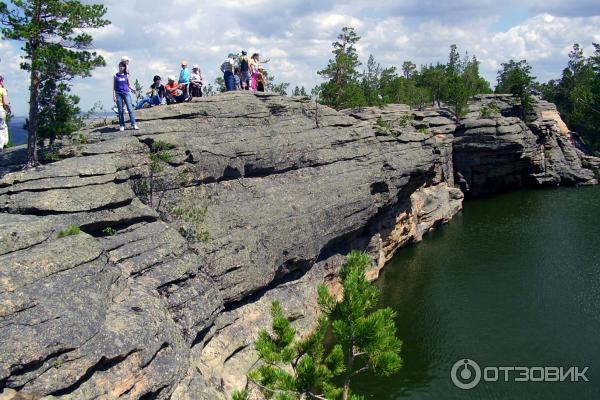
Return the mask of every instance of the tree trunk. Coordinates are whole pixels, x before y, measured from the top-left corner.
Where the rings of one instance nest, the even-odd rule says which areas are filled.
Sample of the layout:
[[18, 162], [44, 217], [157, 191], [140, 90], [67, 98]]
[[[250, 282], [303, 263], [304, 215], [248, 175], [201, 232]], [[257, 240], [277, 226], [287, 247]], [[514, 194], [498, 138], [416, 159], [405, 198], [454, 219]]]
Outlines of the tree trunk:
[[[28, 129], [27, 163], [26, 168], [34, 167], [38, 165], [37, 148], [37, 139], [36, 135], [38, 122], [38, 103], [40, 79], [38, 71], [32, 68], [31, 75], [30, 98]], [[32, 66], [34, 59], [32, 56]]]
[[350, 392], [350, 385], [351, 377], [353, 373], [354, 353], [354, 345], [351, 345], [350, 348], [347, 360], [345, 381], [344, 382], [343, 395], [342, 400], [348, 400]]
[[[39, 88], [41, 80], [40, 72], [38, 69], [38, 50], [41, 38], [41, 33], [29, 39], [31, 64], [30, 85], [30, 104], [29, 111], [28, 134], [28, 138], [27, 159], [26, 168], [30, 168], [39, 165], [37, 154], [37, 142], [38, 114]], [[31, 17], [35, 26], [39, 27], [41, 23], [41, 1], [36, 1], [34, 8], [34, 15]]]

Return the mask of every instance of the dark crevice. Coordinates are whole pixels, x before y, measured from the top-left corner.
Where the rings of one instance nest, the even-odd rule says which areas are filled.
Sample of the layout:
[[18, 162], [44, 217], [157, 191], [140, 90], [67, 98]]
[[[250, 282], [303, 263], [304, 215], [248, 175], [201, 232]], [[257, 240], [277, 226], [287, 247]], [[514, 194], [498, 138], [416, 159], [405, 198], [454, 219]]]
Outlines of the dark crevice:
[[385, 182], [376, 182], [370, 185], [371, 189], [371, 195], [373, 195], [383, 193], [389, 193], [389, 187], [387, 183]]
[[79, 226], [82, 231], [92, 236], [97, 237], [103, 237], [110, 235], [105, 231], [107, 228], [111, 228], [117, 231], [123, 230], [140, 223], [152, 223], [158, 221], [158, 217], [151, 216], [141, 216], [133, 218], [127, 219], [122, 219], [114, 222], [108, 221], [99, 221]]
[[[49, 192], [55, 190], [62, 190], [81, 189], [79, 188], [98, 186], [105, 185], [111, 183], [120, 184], [128, 181], [128, 179], [119, 179], [115, 177], [114, 179], [103, 182], [83, 184], [74, 186], [58, 186], [54, 187], [34, 188], [18, 190], [11, 191], [7, 191], [5, 194], [10, 196], [21, 193], [38, 193]], [[19, 187], [19, 182], [9, 186], [16, 186], [17, 190]], [[82, 177], [72, 177], [75, 178], [84, 179], [88, 177], [86, 176]], [[27, 183], [31, 181], [26, 181], [22, 183]]]
[[[219, 328], [215, 330], [209, 338], [205, 342], [203, 347], [209, 346], [208, 345], [214, 337], [228, 327], [232, 325], [239, 320], [238, 319], [237, 317], [231, 321], [225, 324]], [[194, 343], [191, 347], [201, 342], [201, 340], [199, 341]], [[214, 324], [207, 328], [210, 332], [210, 330]], [[203, 337], [207, 336], [205, 334]]]
[[163, 390], [165, 390], [168, 386], [169, 385], [164, 385], [157, 389], [157, 390], [146, 393], [143, 395], [139, 397], [139, 400], [156, 400], [159, 396]]
[[224, 365], [231, 359], [237, 355], [239, 353], [245, 349], [250, 345], [248, 343], [237, 348], [228, 356], [224, 359], [223, 364]]
[[78, 379], [72, 384], [62, 389], [60, 389], [50, 393], [50, 395], [57, 396], [67, 395], [77, 390], [80, 386], [86, 382], [97, 372], [106, 371], [114, 367], [126, 359], [131, 355], [135, 353], [141, 351], [138, 349], [134, 349], [124, 355], [120, 355], [113, 358], [101, 357], [99, 361], [88, 369], [83, 376]]
[[0, 212], [15, 214], [28, 215], [40, 216], [63, 215], [72, 215], [76, 214], [97, 212], [106, 211], [112, 211], [116, 209], [130, 205], [133, 199], [129, 199], [119, 202], [112, 203], [101, 207], [89, 209], [81, 211], [68, 211], [46, 210], [40, 210], [36, 208], [26, 208], [14, 210], [10, 210], [9, 208], [1, 208]]
[[211, 324], [201, 330], [197, 333], [190, 346], [190, 348], [191, 348], [202, 342], [213, 326], [212, 324]]
[[166, 349], [170, 347], [170, 344], [167, 342], [163, 342], [159, 348], [151, 358], [149, 361], [142, 365], [141, 364], [141, 369], [145, 368], [153, 362], [159, 354], [161, 352]]
[[224, 312], [229, 312], [245, 305], [253, 303], [257, 301], [269, 291], [277, 287], [302, 278], [310, 269], [313, 264], [314, 260], [288, 260], [279, 267], [276, 272], [273, 280], [268, 285], [263, 287], [258, 290], [245, 295], [239, 300], [235, 300], [224, 304]]
[[168, 293], [164, 293], [172, 286], [177, 286], [181, 287], [185, 285], [189, 280], [193, 279], [198, 275], [195, 273], [187, 273], [181, 277], [174, 280], [169, 281], [157, 287], [156, 289], [160, 294], [165, 296], [168, 297]]
[[242, 266], [235, 266], [230, 268], [229, 268], [223, 272], [220, 276], [224, 276], [225, 275], [236, 271], [242, 269]]
[[293, 171], [310, 168], [317, 168], [331, 165], [342, 162], [354, 161], [358, 161], [364, 158], [364, 156], [358, 155], [357, 156], [337, 159], [329, 162], [317, 162], [307, 165], [295, 165], [277, 170], [275, 166], [265, 167], [254, 166], [251, 164], [246, 164], [244, 167], [244, 174], [243, 178], [264, 178], [269, 176], [282, 174]]
[[[26, 374], [37, 370], [43, 367], [47, 362], [51, 360], [59, 357], [64, 354], [65, 354], [77, 349], [75, 348], [68, 348], [66, 349], [62, 349], [52, 353], [41, 359], [31, 361], [22, 365], [18, 368], [11, 371], [10, 376], [6, 379], [9, 383], [12, 376], [21, 376]], [[22, 387], [17, 387], [15, 388], [19, 389]]]

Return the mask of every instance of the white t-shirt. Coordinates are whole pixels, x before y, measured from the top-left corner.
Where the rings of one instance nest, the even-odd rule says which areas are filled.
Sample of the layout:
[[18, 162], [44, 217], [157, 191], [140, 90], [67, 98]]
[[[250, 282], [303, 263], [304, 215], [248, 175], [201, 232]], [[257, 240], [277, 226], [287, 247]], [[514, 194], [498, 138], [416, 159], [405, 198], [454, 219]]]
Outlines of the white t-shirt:
[[192, 72], [190, 76], [190, 81], [202, 81], [202, 76], [200, 72], [197, 73], [193, 72]]

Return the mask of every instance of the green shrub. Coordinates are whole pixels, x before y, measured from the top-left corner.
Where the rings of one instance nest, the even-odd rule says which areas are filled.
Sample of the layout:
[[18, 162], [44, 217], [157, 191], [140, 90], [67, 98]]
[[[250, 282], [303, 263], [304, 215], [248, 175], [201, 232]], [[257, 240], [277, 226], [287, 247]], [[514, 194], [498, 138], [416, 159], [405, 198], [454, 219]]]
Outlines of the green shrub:
[[59, 231], [58, 234], [58, 238], [62, 238], [68, 236], [72, 236], [81, 233], [81, 231], [79, 227], [75, 225], [71, 225], [67, 228]]
[[384, 120], [380, 115], [376, 120], [375, 125], [378, 127], [388, 130], [390, 129], [390, 124], [389, 122]]
[[110, 227], [106, 227], [106, 228], [102, 230], [102, 234], [103, 233], [108, 236], [112, 236], [116, 234], [117, 231], [114, 228]]
[[233, 392], [232, 396], [232, 400], [247, 400], [249, 397], [249, 393], [248, 391], [244, 389], [245, 390], [237, 390]]
[[45, 151], [41, 154], [41, 158], [40, 156], [42, 162], [47, 163], [59, 161], [62, 159], [57, 151]]
[[406, 114], [404, 115], [398, 119], [398, 125], [403, 128], [407, 127], [414, 118], [414, 115], [412, 114]]
[[499, 116], [501, 114], [501, 110], [499, 106], [498, 105], [494, 103], [489, 103], [491, 104], [482, 107], [480, 111], [481, 117], [484, 118], [490, 118], [495, 116]]
[[208, 211], [208, 207], [195, 207], [187, 208], [177, 207], [172, 210], [173, 214], [180, 222], [182, 226], [180, 227], [179, 232], [188, 240], [194, 240], [200, 242], [207, 243], [210, 239], [210, 235], [207, 231], [203, 229], [202, 225], [205, 220]]

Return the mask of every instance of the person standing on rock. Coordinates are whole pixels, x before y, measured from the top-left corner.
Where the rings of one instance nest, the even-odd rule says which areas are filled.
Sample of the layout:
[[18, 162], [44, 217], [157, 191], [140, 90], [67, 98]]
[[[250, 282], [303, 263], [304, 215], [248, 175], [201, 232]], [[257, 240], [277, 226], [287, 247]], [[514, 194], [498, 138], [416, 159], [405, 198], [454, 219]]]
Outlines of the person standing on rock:
[[235, 90], [234, 66], [235, 65], [234, 56], [233, 54], [230, 54], [228, 58], [223, 62], [220, 68], [223, 73], [223, 77], [225, 86], [227, 91], [231, 91]]
[[[123, 56], [120, 61], [125, 63], [125, 73], [129, 75], [129, 67], [130, 61], [131, 59], [127, 56]], [[115, 113], [116, 114], [118, 115], [118, 109], [116, 105], [115, 103], [115, 105], [112, 109]], [[134, 100], [130, 99], [131, 103], [133, 103], [133, 101]]]
[[250, 70], [250, 59], [247, 54], [246, 50], [242, 50], [240, 60], [241, 86], [242, 90], [250, 90], [250, 81], [251, 77]]
[[129, 116], [132, 129], [138, 130], [139, 128], [136, 122], [131, 100], [130, 90], [133, 90], [130, 83], [129, 76], [127, 72], [127, 66], [125, 62], [121, 61], [119, 64], [119, 71], [113, 78], [113, 100], [117, 106], [119, 122], [119, 130], [123, 132], [125, 128], [124, 109], [124, 105], [126, 106]]
[[190, 76], [190, 93], [192, 97], [202, 97], [202, 93], [203, 77], [199, 67], [196, 63], [192, 68], [192, 72]]
[[251, 78], [250, 87], [252, 91], [256, 91], [257, 89], [258, 81], [260, 73], [261, 75], [260, 68], [260, 64], [259, 57], [260, 57], [258, 53], [254, 53], [251, 58], [249, 68], [250, 68]]
[[11, 110], [7, 91], [4, 87], [4, 77], [0, 76], [0, 134], [0, 152], [3, 151], [4, 147], [8, 144], [9, 140], [8, 125], [7, 127], [6, 117], [11, 114]]
[[185, 88], [186, 98], [187, 100], [191, 100], [190, 86], [190, 71], [188, 68], [188, 64], [185, 60], [181, 62], [181, 68], [182, 68], [180, 72], [178, 83], [184, 86]]

